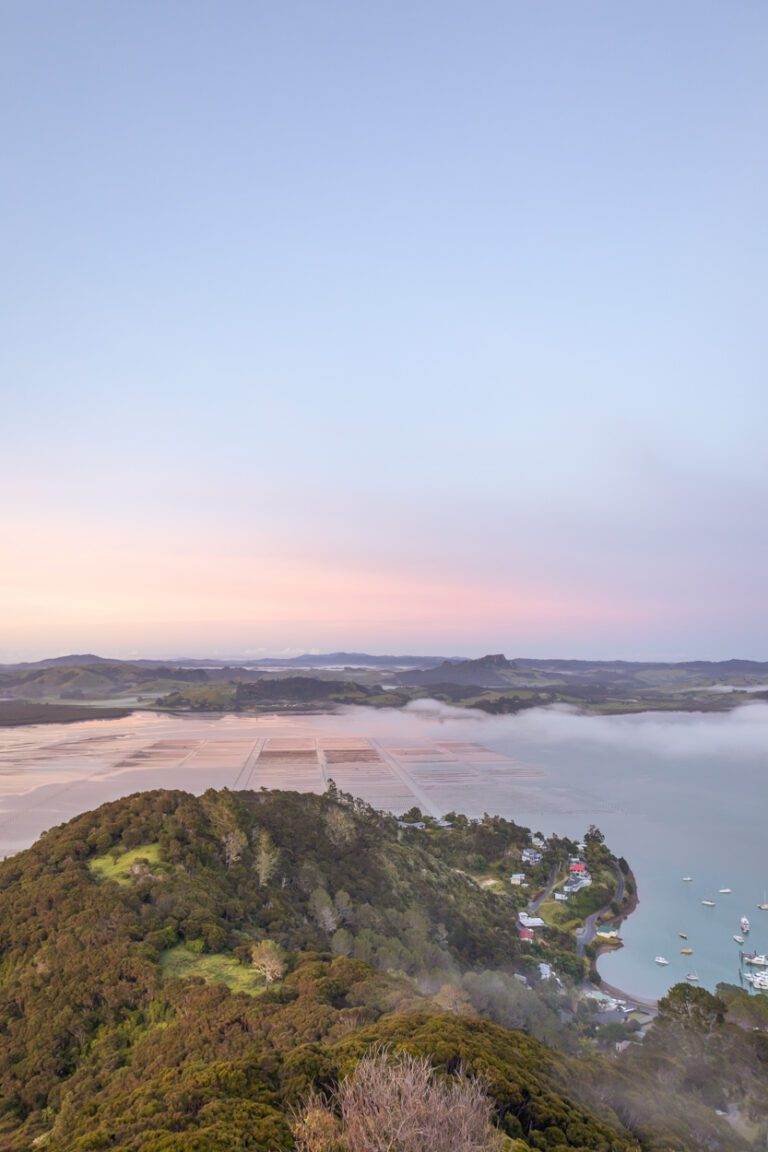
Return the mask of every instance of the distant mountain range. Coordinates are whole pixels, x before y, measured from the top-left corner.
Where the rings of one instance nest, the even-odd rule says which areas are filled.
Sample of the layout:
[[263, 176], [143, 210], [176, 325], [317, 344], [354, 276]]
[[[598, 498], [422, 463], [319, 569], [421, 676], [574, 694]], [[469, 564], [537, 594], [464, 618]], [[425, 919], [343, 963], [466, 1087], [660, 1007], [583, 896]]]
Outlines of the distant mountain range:
[[460, 663], [462, 657], [403, 655], [378, 655], [356, 652], [334, 652], [319, 654], [303, 654], [293, 657], [243, 658], [224, 658], [176, 657], [165, 659], [143, 658], [127, 660], [99, 656], [91, 653], [65, 655], [32, 662], [22, 662], [0, 665], [1, 671], [19, 671], [59, 667], [85, 667], [93, 665], [129, 664], [134, 667], [162, 668], [167, 667], [200, 668], [295, 668], [352, 667], [375, 668], [411, 667], [430, 668], [449, 660]]
[[718, 661], [643, 661], [516, 657], [509, 659], [501, 654], [486, 655], [479, 658], [456, 656], [397, 654], [380, 655], [362, 652], [338, 651], [327, 653], [306, 653], [291, 657], [238, 658], [200, 657], [139, 658], [125, 659], [100, 656], [92, 653], [63, 655], [34, 661], [0, 664], [1, 671], [16, 671], [60, 667], [84, 667], [94, 665], [125, 665], [154, 668], [239, 668], [298, 667], [309, 668], [340, 667], [437, 669], [456, 675], [461, 665], [463, 675], [471, 670], [475, 673], [497, 671], [548, 670], [566, 673], [607, 672], [621, 674], [672, 669], [706, 673], [732, 673], [761, 674], [768, 673], [768, 661], [733, 659]]
[[[733, 659], [719, 662], [691, 661], [678, 663], [514, 658], [494, 653], [475, 659], [406, 655], [374, 655], [355, 651], [259, 660], [180, 659], [169, 661], [146, 659], [123, 661], [87, 653], [56, 657], [31, 663], [0, 666], [0, 698], [69, 703], [111, 700], [118, 703], [149, 702], [173, 693], [192, 698], [186, 688], [244, 685], [291, 677], [315, 680], [313, 699], [321, 703], [333, 689], [322, 686], [327, 680], [351, 682], [378, 693], [381, 685], [402, 691], [388, 694], [392, 707], [417, 696], [431, 695], [449, 702], [506, 711], [550, 703], [615, 705], [621, 700], [627, 708], [669, 706], [680, 703], [680, 694], [696, 692], [705, 710], [733, 706], [736, 696], [729, 700], [710, 689], [721, 684], [746, 688], [758, 699], [756, 692], [768, 682], [768, 662]], [[476, 700], [479, 693], [490, 693], [491, 699]], [[209, 699], [220, 701], [218, 689]], [[255, 694], [268, 697], [267, 688]]]
[[652, 686], [670, 688], [743, 678], [749, 682], [753, 677], [768, 678], [768, 663], [733, 659], [719, 662], [695, 661], [677, 663], [518, 658], [510, 660], [499, 653], [472, 660], [446, 660], [427, 668], [408, 669], [398, 673], [395, 680], [403, 686], [461, 685], [489, 689], [508, 689], [514, 687], [550, 687], [557, 685], [647, 689]]

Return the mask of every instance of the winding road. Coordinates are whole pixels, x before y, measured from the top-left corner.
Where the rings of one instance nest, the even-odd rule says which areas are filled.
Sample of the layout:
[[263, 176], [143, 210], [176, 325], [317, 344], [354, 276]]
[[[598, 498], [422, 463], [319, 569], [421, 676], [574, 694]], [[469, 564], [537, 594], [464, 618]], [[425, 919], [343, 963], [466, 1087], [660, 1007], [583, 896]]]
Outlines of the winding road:
[[560, 875], [557, 865], [553, 865], [548, 878], [546, 886], [536, 897], [529, 901], [527, 908], [528, 914], [533, 914], [537, 912], [543, 902], [550, 897]]
[[611, 910], [611, 902], [621, 904], [625, 893], [625, 878], [618, 866], [615, 870], [617, 880], [616, 889], [612, 901], [587, 917], [582, 927], [576, 930], [575, 935], [577, 943], [577, 954], [582, 957], [587, 946], [594, 940], [597, 930], [597, 926], [599, 919]]

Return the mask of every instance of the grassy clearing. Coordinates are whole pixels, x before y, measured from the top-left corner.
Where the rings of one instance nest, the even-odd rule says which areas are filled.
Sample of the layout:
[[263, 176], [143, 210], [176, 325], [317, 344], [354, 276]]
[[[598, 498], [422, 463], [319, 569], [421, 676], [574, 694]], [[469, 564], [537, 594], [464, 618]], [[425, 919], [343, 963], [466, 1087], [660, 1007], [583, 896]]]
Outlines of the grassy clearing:
[[593, 877], [592, 885], [571, 896], [567, 903], [557, 901], [552, 898], [542, 903], [539, 909], [539, 914], [547, 924], [568, 932], [573, 932], [582, 925], [588, 916], [609, 904], [615, 889], [615, 875], [611, 869], [601, 869]]
[[161, 967], [166, 975], [175, 978], [200, 977], [208, 983], [217, 983], [226, 985], [231, 991], [257, 996], [266, 986], [264, 979], [254, 971], [242, 964], [235, 958], [222, 953], [205, 954], [192, 952], [183, 944], [163, 952], [161, 959]]
[[541, 904], [538, 910], [538, 914], [548, 925], [559, 928], [565, 931], [573, 931], [580, 926], [581, 921], [578, 917], [574, 917], [573, 910], [566, 904], [553, 900], [547, 900]]
[[159, 843], [151, 843], [120, 853], [111, 852], [95, 858], [89, 862], [89, 870], [100, 880], [112, 880], [121, 884], [129, 884], [133, 878], [130, 871], [133, 865], [139, 862], [146, 862], [150, 868], [162, 867]]
[[506, 892], [511, 886], [505, 884], [498, 876], [488, 875], [473, 875], [473, 879], [475, 879], [479, 886], [485, 889], [500, 893]]

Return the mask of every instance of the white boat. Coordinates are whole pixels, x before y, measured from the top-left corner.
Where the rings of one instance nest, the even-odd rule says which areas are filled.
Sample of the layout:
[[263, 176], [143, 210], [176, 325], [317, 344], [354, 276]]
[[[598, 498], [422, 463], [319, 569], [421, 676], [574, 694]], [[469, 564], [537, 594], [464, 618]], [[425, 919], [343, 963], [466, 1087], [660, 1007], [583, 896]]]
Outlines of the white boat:
[[761, 967], [768, 968], [768, 957], [764, 954], [751, 953], [749, 954], [745, 954], [743, 958], [745, 963], [755, 967]]
[[732, 891], [732, 889], [728, 887], [723, 887], [718, 890], [720, 895], [721, 894], [730, 894]]
[[659, 955], [655, 957], [655, 963], [661, 966], [667, 966], [670, 962], [664, 957]]
[[687, 974], [686, 979], [692, 982], [697, 982], [699, 979], [698, 975], [694, 972], [692, 972]]
[[740, 920], [740, 928], [742, 933], [749, 933], [750, 929], [750, 924], [749, 920], [746, 916], [742, 916]]
[[764, 991], [768, 991], [768, 973], [756, 973], [754, 974], [748, 973], [744, 975], [744, 980], [752, 986], [754, 990]]
[[768, 911], [768, 895], [764, 889], [763, 900], [758, 906], [758, 910], [764, 911]]
[[742, 946], [745, 942], [745, 937], [739, 934], [733, 934], [733, 940]]
[[682, 878], [683, 882], [690, 883], [694, 879], [690, 876], [685, 876]]
[[715, 907], [715, 901], [707, 899], [703, 899], [701, 902], [703, 906], [710, 907]]

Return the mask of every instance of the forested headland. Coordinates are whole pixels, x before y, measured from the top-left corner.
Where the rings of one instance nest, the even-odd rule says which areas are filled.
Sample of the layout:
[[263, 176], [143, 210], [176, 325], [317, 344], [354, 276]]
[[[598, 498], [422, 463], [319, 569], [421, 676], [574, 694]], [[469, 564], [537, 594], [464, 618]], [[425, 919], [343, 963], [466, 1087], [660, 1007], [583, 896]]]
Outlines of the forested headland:
[[[425, 1085], [436, 1109], [464, 1108], [487, 1149], [589, 1149], [595, 1152], [737, 1150], [761, 1146], [768, 1119], [768, 1017], [764, 1003], [731, 988], [718, 995], [678, 986], [663, 1002], [645, 1038], [603, 1029], [579, 993], [585, 962], [575, 955], [572, 938], [554, 927], [542, 930], [534, 942], [519, 939], [517, 914], [526, 897], [500, 880], [532, 842], [531, 832], [497, 816], [473, 822], [459, 816], [418, 830], [332, 789], [322, 796], [283, 792], [146, 792], [103, 806], [45, 834], [33, 847], [0, 864], [0, 1149], [81, 1152], [123, 1148], [135, 1152], [356, 1152], [376, 1095], [407, 1077]], [[569, 841], [541, 842], [543, 871], [573, 850]], [[543, 959], [557, 972], [558, 982], [540, 978]]]

